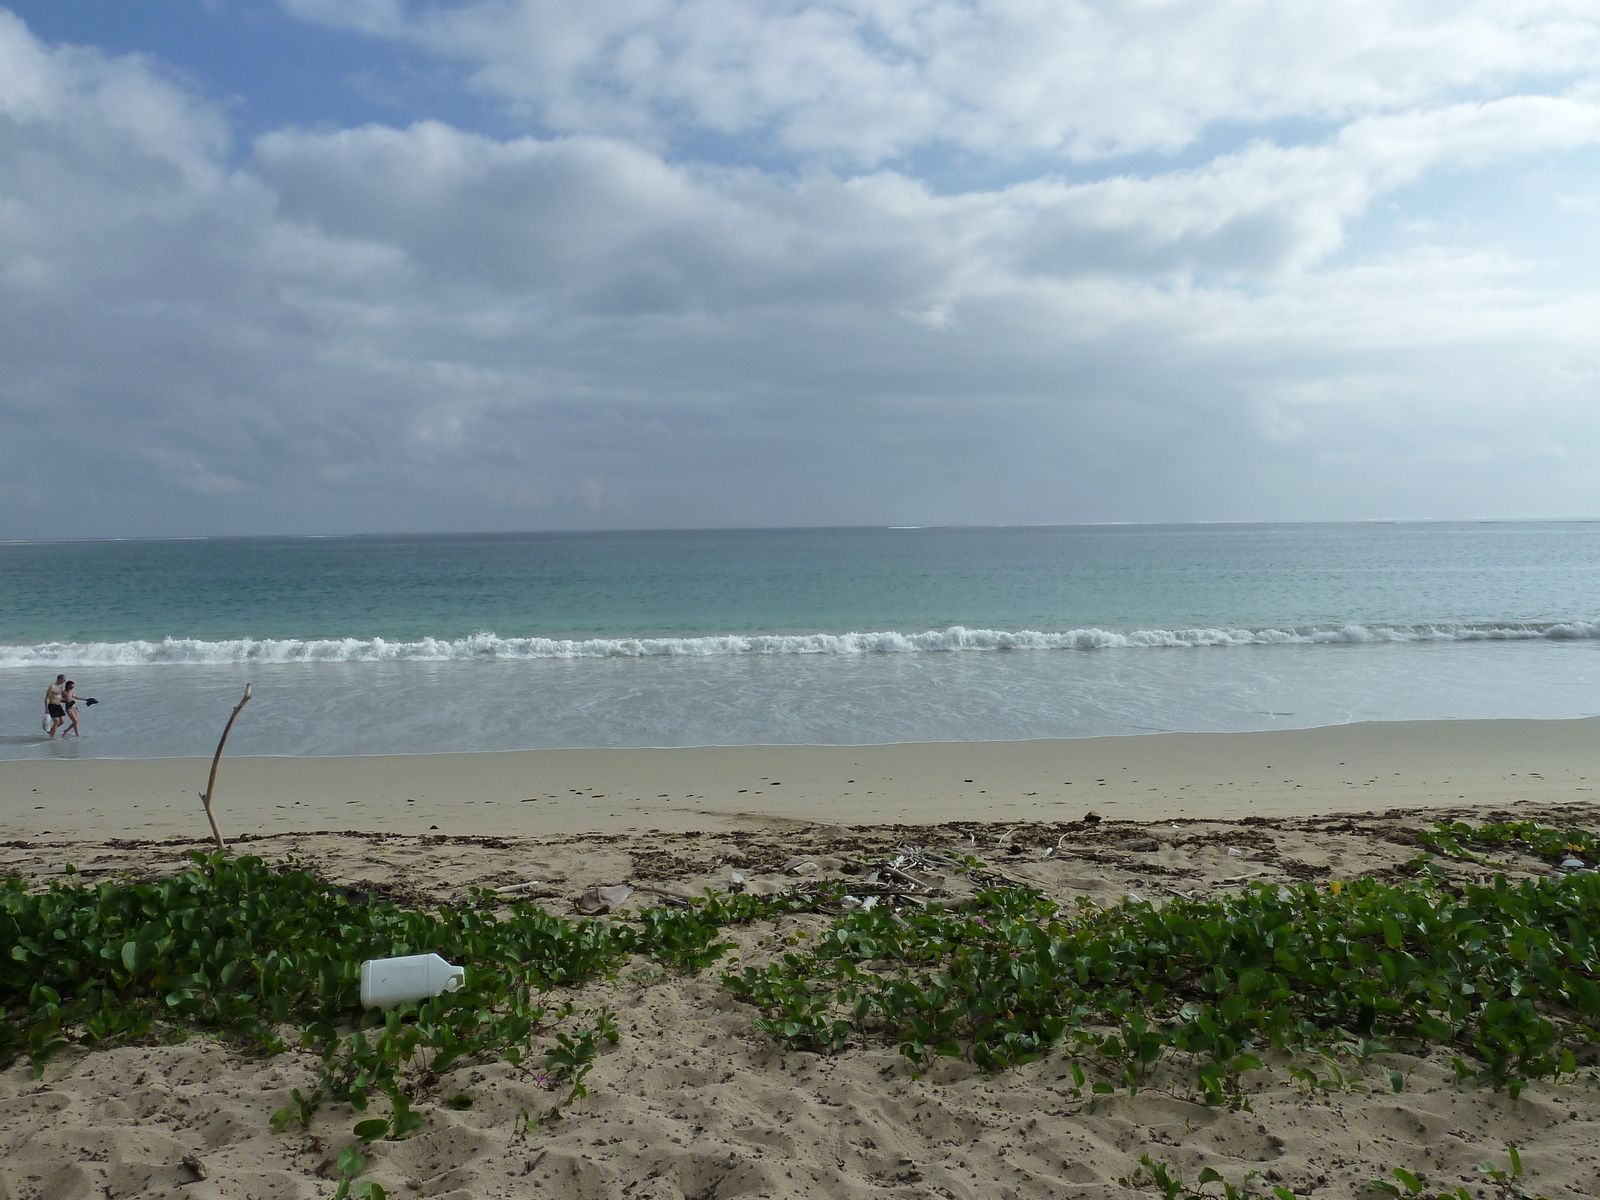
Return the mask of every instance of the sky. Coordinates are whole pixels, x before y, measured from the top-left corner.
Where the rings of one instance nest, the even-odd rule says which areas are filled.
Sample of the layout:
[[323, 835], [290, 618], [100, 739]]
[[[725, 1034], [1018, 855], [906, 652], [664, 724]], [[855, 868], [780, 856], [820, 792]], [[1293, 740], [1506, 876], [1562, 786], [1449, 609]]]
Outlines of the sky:
[[1600, 517], [1600, 2], [1098, 0], [0, 0], [0, 538], [813, 525]]

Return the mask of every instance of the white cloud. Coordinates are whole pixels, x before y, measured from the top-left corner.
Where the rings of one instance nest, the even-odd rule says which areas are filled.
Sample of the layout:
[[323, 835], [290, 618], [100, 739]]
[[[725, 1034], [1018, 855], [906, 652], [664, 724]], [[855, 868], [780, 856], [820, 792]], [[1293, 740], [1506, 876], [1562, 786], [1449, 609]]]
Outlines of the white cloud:
[[474, 84], [556, 131], [668, 137], [684, 128], [757, 138], [780, 150], [838, 155], [870, 164], [924, 147], [946, 145], [996, 156], [1055, 151], [1078, 158], [1181, 149], [1217, 122], [1261, 123], [1288, 119], [1338, 123], [1363, 115], [1504, 94], [1528, 79], [1560, 82], [1593, 72], [1600, 59], [1600, 22], [1591, 4], [1565, 0], [1414, 2], [1343, 0], [1314, 5], [1186, 0], [789, 0], [778, 5], [761, 0], [477, 0], [400, 4], [384, 0], [281, 0], [303, 18], [408, 42], [465, 65]]
[[880, 304], [945, 312], [961, 293], [1038, 277], [1062, 280], [1103, 272], [1158, 278], [1198, 271], [1254, 278], [1312, 267], [1341, 246], [1349, 222], [1366, 212], [1375, 197], [1409, 185], [1437, 166], [1467, 167], [1600, 143], [1600, 103], [1548, 98], [1513, 99], [1354, 122], [1325, 144], [1284, 148], [1262, 141], [1193, 169], [1078, 183], [1047, 179], [954, 196], [939, 195], [912, 177], [886, 170], [845, 180], [821, 171], [782, 183], [754, 171], [687, 167], [617, 140], [588, 137], [498, 141], [430, 121], [402, 130], [376, 126], [327, 134], [284, 132], [268, 135], [257, 145], [256, 164], [280, 199], [280, 213], [344, 239], [396, 247], [436, 280], [530, 289], [584, 310], [669, 312], [803, 302]]

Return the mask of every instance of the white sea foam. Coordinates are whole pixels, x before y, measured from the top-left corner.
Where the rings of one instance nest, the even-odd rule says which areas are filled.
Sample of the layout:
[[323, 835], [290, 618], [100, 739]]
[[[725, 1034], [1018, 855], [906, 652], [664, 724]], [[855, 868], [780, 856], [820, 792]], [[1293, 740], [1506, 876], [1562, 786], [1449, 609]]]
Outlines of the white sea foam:
[[1094, 650], [1128, 648], [1183, 648], [1236, 646], [1600, 639], [1600, 619], [1549, 623], [1373, 625], [1350, 624], [1336, 627], [1151, 629], [1122, 632], [1091, 628], [1052, 632], [952, 628], [914, 633], [893, 632], [572, 639], [502, 637], [489, 631], [455, 639], [388, 640], [383, 638], [202, 640], [181, 638], [91, 643], [57, 642], [20, 646], [0, 646], [0, 667], [337, 663], [408, 661], [425, 662], [651, 657], [713, 657], [747, 655], [845, 655], [1002, 650]]

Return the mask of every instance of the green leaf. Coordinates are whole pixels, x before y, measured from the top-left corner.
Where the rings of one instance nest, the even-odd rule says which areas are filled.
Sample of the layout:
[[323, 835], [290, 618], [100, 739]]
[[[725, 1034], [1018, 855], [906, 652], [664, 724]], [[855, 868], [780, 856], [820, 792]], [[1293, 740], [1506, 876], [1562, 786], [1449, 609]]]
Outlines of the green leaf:
[[375, 1118], [358, 1122], [354, 1128], [354, 1132], [357, 1138], [364, 1142], [370, 1142], [384, 1137], [389, 1131], [390, 1123], [387, 1119]]
[[366, 1166], [366, 1159], [357, 1148], [365, 1143], [358, 1142], [345, 1147], [336, 1160], [335, 1169], [342, 1175], [348, 1178], [359, 1174]]
[[1391, 1169], [1391, 1174], [1402, 1183], [1410, 1194], [1415, 1195], [1422, 1191], [1423, 1186], [1418, 1177], [1403, 1168], [1397, 1168]]

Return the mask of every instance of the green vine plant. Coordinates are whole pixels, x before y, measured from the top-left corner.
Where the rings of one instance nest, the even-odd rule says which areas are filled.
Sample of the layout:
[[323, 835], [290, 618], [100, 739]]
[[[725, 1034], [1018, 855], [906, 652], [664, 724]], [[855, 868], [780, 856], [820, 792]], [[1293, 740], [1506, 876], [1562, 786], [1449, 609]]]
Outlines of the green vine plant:
[[[1429, 1190], [1424, 1178], [1403, 1168], [1393, 1168], [1389, 1173], [1394, 1182], [1384, 1179], [1368, 1181], [1367, 1189], [1370, 1196], [1423, 1200], [1480, 1200], [1477, 1196], [1462, 1186], [1436, 1191]], [[1508, 1146], [1509, 1170], [1502, 1170], [1486, 1162], [1478, 1165], [1477, 1170], [1482, 1184], [1493, 1188], [1496, 1200], [1546, 1200], [1542, 1197], [1529, 1197], [1522, 1184], [1524, 1170], [1519, 1150], [1515, 1145]]]
[[[379, 898], [354, 899], [294, 864], [212, 854], [163, 882], [64, 880], [32, 893], [20, 878], [0, 883], [0, 1062], [25, 1056], [39, 1075], [63, 1049], [165, 1040], [206, 1029], [266, 1056], [297, 1046], [318, 1056], [317, 1081], [272, 1117], [275, 1129], [311, 1122], [322, 1105], [346, 1106], [359, 1119], [339, 1166], [347, 1195], [371, 1198], [377, 1185], [354, 1183], [374, 1141], [409, 1137], [426, 1122], [418, 1103], [436, 1097], [446, 1071], [465, 1061], [520, 1065], [562, 1097], [518, 1131], [548, 1123], [584, 1095], [602, 1048], [619, 1040], [614, 1014], [551, 1003], [551, 995], [618, 972], [635, 956], [677, 973], [704, 971], [726, 957], [728, 927], [797, 912], [837, 913], [816, 939], [768, 938], [772, 961], [721, 974], [723, 988], [753, 1008], [756, 1028], [793, 1047], [837, 1054], [862, 1041], [890, 1041], [915, 1071], [946, 1055], [992, 1071], [1060, 1052], [1087, 1104], [1121, 1087], [1136, 1093], [1155, 1069], [1188, 1071], [1194, 1098], [1241, 1110], [1276, 1062], [1309, 1094], [1369, 1085], [1368, 1064], [1395, 1044], [1448, 1047], [1458, 1075], [1516, 1095], [1530, 1080], [1576, 1073], [1576, 1052], [1600, 1036], [1600, 875], [1572, 874], [1458, 887], [1429, 865], [1411, 880], [1255, 885], [1229, 896], [1062, 906], [1028, 887], [990, 886], [959, 905], [897, 911], [886, 905], [838, 914], [844, 885], [767, 897], [731, 894], [610, 919], [569, 919], [480, 890], [466, 904], [416, 912]], [[360, 961], [432, 951], [467, 966], [461, 990], [378, 1014], [358, 1007]], [[1589, 847], [1585, 833], [1513, 832], [1539, 846]], [[1498, 1186], [1506, 1198], [1521, 1196], [1516, 1167]], [[1387, 1071], [1375, 1085], [1401, 1091], [1405, 1077]]]
[[[1241, 1185], [1236, 1187], [1211, 1167], [1202, 1168], [1197, 1178], [1197, 1186], [1190, 1186], [1165, 1163], [1154, 1161], [1148, 1153], [1140, 1158], [1140, 1165], [1130, 1177], [1119, 1177], [1118, 1182], [1123, 1188], [1158, 1191], [1165, 1200], [1274, 1200], [1301, 1200], [1288, 1187], [1272, 1186], [1264, 1194], [1253, 1185], [1260, 1177], [1259, 1172], [1253, 1170], [1247, 1173]], [[1205, 1191], [1207, 1186], [1214, 1183], [1222, 1185], [1219, 1191]]]
[[[984, 1069], [999, 1069], [1062, 1048], [1104, 1076], [1091, 1091], [1138, 1090], [1153, 1064], [1168, 1058], [1191, 1064], [1196, 1091], [1208, 1103], [1247, 1106], [1247, 1084], [1271, 1053], [1296, 1063], [1297, 1079], [1319, 1090], [1349, 1084], [1344, 1074], [1319, 1076], [1302, 1062], [1365, 1061], [1401, 1041], [1450, 1047], [1457, 1073], [1517, 1095], [1530, 1079], [1575, 1073], [1575, 1050], [1600, 1035], [1600, 951], [1591, 932], [1600, 926], [1600, 876], [1580, 875], [1460, 888], [1428, 870], [1394, 886], [1366, 878], [1324, 886], [1260, 884], [1220, 899], [1177, 898], [1158, 905], [1132, 898], [1103, 909], [1085, 901], [1069, 911], [1025, 887], [984, 891], [960, 908], [899, 914], [878, 909], [842, 915], [812, 948], [722, 977], [727, 990], [758, 1008], [757, 1027], [794, 1047], [834, 1054], [861, 1040], [889, 1038], [919, 1070], [939, 1056], [968, 1057]], [[1385, 1086], [1402, 1091], [1405, 1077], [1389, 1071]]]
[[1600, 842], [1589, 832], [1579, 829], [1562, 830], [1532, 821], [1488, 823], [1475, 827], [1466, 822], [1436, 822], [1433, 828], [1417, 834], [1418, 840], [1436, 852], [1461, 860], [1482, 863], [1485, 859], [1466, 848], [1470, 845], [1483, 849], [1515, 848], [1554, 864], [1576, 855], [1591, 867], [1600, 861]]
[[[837, 902], [837, 896], [709, 897], [685, 910], [649, 910], [639, 921], [571, 920], [479, 890], [465, 904], [419, 913], [380, 899], [357, 901], [290, 862], [271, 867], [255, 856], [231, 856], [194, 854], [191, 868], [160, 883], [106, 881], [90, 887], [72, 877], [34, 894], [19, 877], [0, 881], [0, 938], [11, 950], [0, 962], [0, 1065], [25, 1055], [38, 1077], [63, 1049], [175, 1039], [194, 1029], [221, 1033], [245, 1049], [272, 1056], [291, 1047], [278, 1030], [295, 1027], [293, 1043], [318, 1055], [317, 1081], [271, 1117], [274, 1130], [309, 1124], [324, 1104], [346, 1105], [361, 1119], [338, 1163], [342, 1196], [379, 1197], [378, 1185], [352, 1185], [374, 1140], [406, 1138], [426, 1123], [414, 1104], [432, 1093], [444, 1073], [461, 1061], [499, 1060], [542, 1068], [544, 1080], [567, 1092], [540, 1120], [585, 1096], [599, 1045], [619, 1040], [614, 1015], [602, 1008], [576, 1029], [558, 1029], [575, 1011], [569, 1003], [550, 1010], [543, 997], [616, 972], [630, 956], [643, 955], [677, 971], [699, 971], [734, 944], [718, 940], [724, 926]], [[379, 1013], [359, 1008], [359, 965], [364, 959], [438, 951], [467, 964], [466, 985], [456, 992]], [[384, 1100], [388, 1115], [367, 1114], [375, 1097]]]

